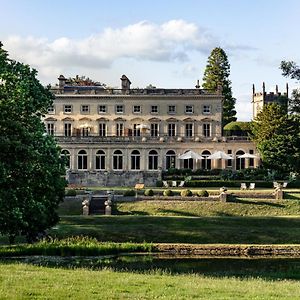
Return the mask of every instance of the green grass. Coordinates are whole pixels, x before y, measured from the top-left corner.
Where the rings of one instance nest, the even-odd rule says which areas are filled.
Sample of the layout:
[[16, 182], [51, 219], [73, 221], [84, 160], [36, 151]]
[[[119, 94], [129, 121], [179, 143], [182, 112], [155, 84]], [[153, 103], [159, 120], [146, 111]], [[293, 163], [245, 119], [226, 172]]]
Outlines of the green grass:
[[51, 230], [50, 234], [59, 238], [64, 238], [72, 236], [83, 235], [97, 238], [100, 241], [127, 242], [129, 241], [139, 243], [147, 242], [164, 243], [200, 243], [216, 244], [214, 243], [231, 244], [298, 244], [300, 235], [300, 218], [294, 217], [192, 217], [148, 216], [64, 216], [56, 228]]
[[0, 264], [0, 291], [1, 299], [122, 299], [203, 299], [207, 300], [214, 299], [259, 299], [263, 300], [282, 299], [298, 299], [299, 295], [299, 282], [290, 280], [277, 281], [267, 280], [256, 278], [241, 279], [232, 277], [230, 278], [217, 278], [191, 274], [183, 275], [172, 275], [155, 271], [146, 273], [118, 272], [107, 269], [99, 271], [84, 269], [76, 269], [72, 270], [55, 268], [41, 267], [23, 264]]
[[153, 248], [152, 244], [142, 243], [138, 244], [134, 243], [119, 243], [99, 242], [95, 239], [87, 237], [82, 237], [73, 237], [60, 240], [45, 240], [32, 244], [24, 244], [4, 246], [0, 247], [0, 257], [10, 257], [34, 255], [57, 256], [93, 256], [124, 253], [141, 252], [151, 252]]
[[118, 214], [139, 215], [149, 215], [172, 216], [250, 216], [293, 216], [300, 215], [300, 202], [296, 200], [272, 201], [264, 200], [238, 199], [233, 202], [205, 201], [147, 201], [125, 202], [120, 202], [116, 204], [116, 209]]

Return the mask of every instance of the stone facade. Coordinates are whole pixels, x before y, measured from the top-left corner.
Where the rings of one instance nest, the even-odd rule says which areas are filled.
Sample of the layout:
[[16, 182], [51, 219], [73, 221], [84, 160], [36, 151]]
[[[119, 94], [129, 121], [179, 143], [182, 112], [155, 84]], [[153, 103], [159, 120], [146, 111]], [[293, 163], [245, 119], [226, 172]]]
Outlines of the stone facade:
[[255, 86], [253, 85], [252, 101], [253, 113], [253, 118], [255, 118], [260, 111], [262, 111], [263, 107], [268, 104], [273, 103], [275, 103], [281, 105], [287, 105], [287, 103], [283, 100], [287, 100], [288, 96], [288, 83], [286, 86], [286, 91], [283, 95], [282, 93], [278, 91], [278, 86], [276, 85], [275, 93], [273, 92], [267, 93], [265, 90], [265, 84], [263, 81], [262, 92], [255, 92]]
[[[54, 105], [50, 108], [44, 120], [48, 134], [54, 135], [62, 149], [62, 153], [69, 162], [68, 179], [70, 183], [101, 186], [124, 185], [133, 186], [137, 183], [144, 183], [148, 186], [152, 186], [160, 178], [161, 170], [172, 168], [187, 168], [196, 169], [227, 168], [238, 169], [248, 167], [256, 167], [260, 161], [256, 159], [240, 159], [236, 156], [246, 153], [256, 154], [255, 146], [246, 137], [222, 137], [222, 96], [220, 91], [214, 92], [197, 88], [193, 89], [162, 89], [158, 88], [130, 89], [131, 82], [124, 74], [121, 78], [121, 89], [107, 89], [96, 83], [92, 85], [85, 85], [70, 83], [61, 75], [57, 86], [52, 88], [55, 98]], [[231, 155], [235, 159], [228, 161], [220, 161], [210, 160], [205, 157], [219, 150], [223, 151]], [[191, 150], [203, 156], [203, 160], [180, 160], [178, 156], [189, 150]]]

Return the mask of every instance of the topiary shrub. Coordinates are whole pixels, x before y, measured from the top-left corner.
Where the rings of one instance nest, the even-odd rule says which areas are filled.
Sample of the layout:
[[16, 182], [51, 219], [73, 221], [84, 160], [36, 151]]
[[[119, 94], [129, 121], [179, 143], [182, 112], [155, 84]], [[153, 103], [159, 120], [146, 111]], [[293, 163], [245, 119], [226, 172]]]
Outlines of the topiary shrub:
[[74, 189], [70, 189], [65, 192], [65, 196], [71, 196], [75, 197], [77, 194], [76, 190]]
[[164, 196], [173, 196], [173, 191], [168, 189], [166, 190], [164, 190], [163, 193]]
[[151, 189], [146, 189], [144, 193], [145, 196], [153, 196], [154, 194], [153, 190]]
[[208, 197], [209, 195], [208, 191], [206, 190], [201, 190], [197, 192], [197, 195], [200, 197]]
[[180, 195], [182, 196], [180, 197], [189, 197], [193, 195], [192, 191], [188, 189], [184, 189], [186, 190], [182, 190]]
[[128, 190], [124, 191], [123, 196], [125, 197], [129, 197], [137, 195], [136, 194], [135, 190]]

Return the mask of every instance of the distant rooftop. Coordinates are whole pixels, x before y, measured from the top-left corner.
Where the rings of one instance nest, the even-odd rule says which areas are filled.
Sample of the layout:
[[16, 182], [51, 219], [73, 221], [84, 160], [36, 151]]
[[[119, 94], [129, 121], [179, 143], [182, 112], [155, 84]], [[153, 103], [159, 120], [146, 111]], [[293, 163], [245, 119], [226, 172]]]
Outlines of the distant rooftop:
[[107, 88], [106, 85], [99, 82], [95, 82], [88, 78], [76, 76], [75, 78], [68, 79], [61, 75], [58, 78], [59, 84], [51, 88], [51, 91], [55, 94], [65, 94], [100, 95], [204, 95], [202, 94], [220, 95], [222, 92], [220, 88], [218, 91], [216, 91], [205, 89], [201, 89], [198, 82], [195, 89], [170, 89], [158, 88], [151, 86], [151, 85], [145, 88], [130, 88], [131, 83], [125, 74], [121, 76], [121, 89], [111, 88]]

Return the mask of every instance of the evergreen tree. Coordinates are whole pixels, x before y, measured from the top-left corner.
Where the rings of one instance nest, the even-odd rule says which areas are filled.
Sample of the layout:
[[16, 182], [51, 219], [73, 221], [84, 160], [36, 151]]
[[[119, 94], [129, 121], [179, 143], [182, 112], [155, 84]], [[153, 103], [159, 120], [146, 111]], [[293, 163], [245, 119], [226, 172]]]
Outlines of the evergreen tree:
[[260, 153], [264, 165], [268, 168], [286, 173], [293, 172], [299, 173], [300, 169], [300, 134], [299, 130], [300, 126], [300, 118], [296, 115], [288, 115], [285, 108], [277, 104], [274, 103], [264, 106], [262, 111], [257, 116], [252, 124], [253, 139]]
[[63, 200], [65, 183], [63, 175], [65, 171], [64, 165], [61, 159], [59, 150], [52, 137], [45, 134], [45, 127], [41, 120], [42, 116], [47, 112], [47, 108], [52, 104], [53, 95], [39, 83], [36, 77], [37, 72], [28, 66], [8, 58], [7, 52], [3, 50], [0, 41], [0, 164], [0, 234], [9, 235], [11, 243], [16, 235], [25, 235], [28, 241], [34, 240], [39, 233], [52, 226], [59, 220], [56, 212], [59, 202]]
[[222, 90], [222, 95], [224, 96], [223, 105], [223, 114], [222, 125], [223, 127], [227, 124], [233, 121], [236, 121], [236, 117], [235, 105], [236, 99], [232, 97], [231, 82], [229, 79], [230, 71], [230, 65], [225, 51], [221, 48], [218, 47], [213, 49], [209, 57], [204, 74], [203, 81], [203, 88], [212, 90], [217, 91], [220, 87]]

